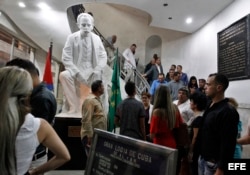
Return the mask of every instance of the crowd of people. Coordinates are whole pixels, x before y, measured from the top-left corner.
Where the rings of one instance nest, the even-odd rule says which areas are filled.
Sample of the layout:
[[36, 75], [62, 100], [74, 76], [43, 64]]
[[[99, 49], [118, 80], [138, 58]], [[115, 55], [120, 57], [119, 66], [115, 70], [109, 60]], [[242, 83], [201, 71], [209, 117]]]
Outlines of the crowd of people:
[[[249, 143], [249, 135], [240, 138], [240, 133], [242, 129], [237, 110], [237, 103], [235, 99], [225, 97], [225, 92], [229, 85], [229, 80], [224, 74], [210, 74], [207, 79], [203, 78], [197, 79], [196, 76], [192, 76], [188, 80], [188, 75], [182, 71], [182, 65], [171, 65], [169, 71], [165, 77], [164, 75], [160, 59], [155, 53], [151, 61], [145, 66], [145, 70], [143, 75], [147, 80], [150, 86], [149, 92], [143, 92], [140, 96], [146, 111], [144, 123], [146, 130], [145, 130], [147, 141], [173, 148], [177, 148], [182, 156], [178, 161], [182, 161], [185, 157], [189, 162], [189, 169], [184, 174], [223, 174], [227, 167], [227, 162], [236, 158], [241, 158], [241, 144], [245, 144]], [[178, 147], [174, 136], [173, 129], [178, 127], [184, 122], [187, 126], [190, 142], [189, 146], [184, 149]], [[136, 121], [134, 121], [134, 125], [131, 124], [135, 118], [140, 119], [143, 117], [134, 113], [130, 115], [122, 115], [121, 112], [118, 116], [121, 122], [119, 124], [126, 133], [123, 132], [119, 133], [125, 135], [139, 139], [127, 133], [134, 129]], [[183, 174], [181, 171], [181, 163], [177, 162], [177, 173]], [[145, 141], [145, 137], [139, 138]], [[122, 121], [120, 118], [127, 118]], [[144, 128], [137, 125], [137, 128]], [[129, 117], [133, 116], [133, 120]], [[128, 94], [128, 99], [131, 97]]]
[[[120, 134], [126, 136], [179, 150], [176, 170], [176, 174], [181, 175], [190, 173], [194, 175], [223, 175], [227, 167], [227, 162], [237, 158], [241, 158], [241, 145], [250, 143], [250, 119], [247, 134], [241, 138], [240, 133], [242, 129], [237, 110], [238, 104], [234, 98], [225, 98], [225, 92], [229, 85], [229, 80], [225, 75], [217, 73], [210, 74], [207, 79], [197, 79], [194, 75], [189, 78], [187, 74], [182, 71], [182, 65], [171, 65], [168, 74], [164, 75], [160, 58], [156, 53], [147, 66], [143, 75], [151, 86], [148, 92], [142, 92], [141, 101], [135, 98], [136, 94], [136, 86], [133, 81], [133, 72], [136, 67], [134, 55], [137, 44], [133, 44], [122, 53], [125, 58], [124, 69], [127, 73], [125, 80], [125, 91], [128, 95], [118, 106], [114, 117], [116, 126], [120, 128]], [[32, 62], [17, 58], [8, 62], [5, 67], [0, 68], [0, 91], [2, 95], [0, 99], [1, 108], [0, 115], [0, 150], [1, 154], [0, 169], [1, 174], [18, 175], [29, 174], [33, 175], [41, 174], [58, 167], [70, 160], [70, 153], [53, 128], [54, 117], [56, 112], [56, 101], [54, 96], [39, 79], [39, 72]], [[107, 62], [107, 55], [100, 38], [92, 33], [94, 20], [91, 15], [85, 13], [80, 15], [77, 19], [80, 31], [68, 36], [62, 55], [65, 71], [61, 72], [60, 79], [64, 89], [67, 102], [67, 108], [65, 112], [69, 115], [81, 113], [82, 118], [80, 132], [82, 144], [88, 156], [95, 128], [107, 130], [107, 123], [104, 103], [101, 98], [105, 93], [105, 83], [102, 76], [102, 68]], [[183, 125], [187, 126], [188, 138], [191, 142], [185, 147], [178, 145], [174, 130]], [[91, 88], [91, 91], [81, 106], [77, 90], [80, 82]], [[182, 163], [184, 159], [189, 161], [189, 169], [182, 173]], [[48, 160], [47, 149], [55, 155]], [[79, 45], [84, 46], [79, 50], [75, 43], [75, 39], [79, 40]], [[114, 44], [117, 36], [113, 36], [110, 44]]]
[[[201, 87], [198, 86], [197, 79], [195, 83], [192, 76], [192, 82], [188, 83], [176, 90], [176, 100], [172, 98], [170, 83], [160, 83], [152, 95], [151, 92], [142, 92], [141, 97], [143, 103], [139, 102], [134, 98], [135, 94], [135, 86], [133, 82], [128, 81], [125, 86], [128, 97], [118, 106], [117, 111], [116, 118], [118, 122], [115, 123], [119, 126], [121, 130], [120, 134], [142, 140], [146, 140], [161, 145], [178, 149], [181, 156], [177, 162], [177, 174], [182, 174], [181, 169], [183, 165], [182, 163], [184, 159], [188, 160], [189, 168], [184, 174], [223, 174], [227, 167], [227, 162], [240, 157], [238, 152], [238, 157], [234, 156], [237, 149], [236, 141], [243, 144], [247, 142], [250, 136], [236, 139], [240, 131], [238, 127], [240, 123], [239, 119], [239, 115], [236, 108], [232, 103], [232, 98], [226, 98], [224, 94], [229, 84], [227, 77], [222, 74], [210, 74], [205, 85], [203, 79], [200, 80]], [[174, 135], [173, 129], [179, 127], [182, 123], [186, 123], [190, 143], [187, 147], [181, 148], [176, 145], [176, 139]], [[149, 105], [150, 97], [154, 96], [154, 103]], [[132, 88], [128, 93], [128, 86]], [[161, 72], [158, 76], [162, 78]], [[174, 78], [171, 82], [175, 82]], [[193, 88], [197, 89], [194, 92]], [[161, 79], [156, 81], [162, 81]], [[147, 140], [147, 135], [149, 136]]]

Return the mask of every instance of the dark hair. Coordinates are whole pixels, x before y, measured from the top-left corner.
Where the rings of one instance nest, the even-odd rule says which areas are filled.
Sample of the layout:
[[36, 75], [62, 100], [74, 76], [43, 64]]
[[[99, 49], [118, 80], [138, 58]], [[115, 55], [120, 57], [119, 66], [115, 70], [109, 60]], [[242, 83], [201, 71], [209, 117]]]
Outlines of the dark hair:
[[204, 83], [207, 81], [204, 79], [200, 79], [197, 81], [200, 81]]
[[155, 53], [153, 56], [154, 59], [157, 59], [158, 57], [157, 53], [156, 55]]
[[93, 17], [93, 13], [91, 12], [89, 12], [87, 13]]
[[155, 60], [155, 61], [160, 60], [161, 62], [161, 57], [157, 57]]
[[31, 75], [35, 75], [39, 76], [39, 72], [35, 65], [30, 61], [25, 59], [17, 58], [14, 59], [6, 63], [6, 66], [16, 66], [20, 68], [22, 68], [28, 71]]
[[179, 72], [174, 72], [174, 76], [176, 76], [180, 74]]
[[171, 67], [174, 66], [172, 67], [176, 68], [176, 65], [174, 64], [172, 64]]
[[125, 89], [126, 93], [130, 96], [134, 95], [136, 88], [135, 83], [130, 81], [128, 81], [125, 85]]
[[186, 93], [187, 97], [189, 97], [189, 92], [188, 88], [184, 86], [185, 87], [180, 87], [182, 88], [178, 89], [178, 92], [181, 91]]
[[216, 77], [214, 79], [215, 83], [219, 84], [223, 86], [223, 91], [224, 91], [228, 88], [229, 84], [229, 81], [227, 77], [223, 74], [217, 73], [212, 73], [214, 74], [210, 74], [209, 77], [214, 77], [212, 76]]
[[194, 104], [196, 104], [199, 111], [201, 111], [205, 110], [205, 109], [207, 105], [207, 99], [206, 95], [200, 92], [194, 92], [194, 93], [190, 95], [190, 100], [192, 100]]
[[[188, 84], [188, 88], [198, 88], [197, 78], [195, 76], [191, 76], [189, 81]], [[192, 84], [192, 80], [196, 80], [196, 83], [194, 84]]]
[[151, 96], [152, 95], [148, 92], [144, 91], [141, 93], [141, 98], [143, 96], [147, 96], [149, 99]]
[[102, 80], [97, 80], [93, 82], [91, 86], [92, 93], [93, 92], [97, 92], [99, 88], [99, 86], [100, 88], [102, 84]]
[[179, 66], [182, 70], [182, 65], [177, 65], [178, 68]]
[[159, 78], [159, 75], [163, 75], [163, 77], [165, 77], [164, 73], [159, 73], [158, 76]]
[[136, 44], [132, 44], [131, 46], [137, 47]]

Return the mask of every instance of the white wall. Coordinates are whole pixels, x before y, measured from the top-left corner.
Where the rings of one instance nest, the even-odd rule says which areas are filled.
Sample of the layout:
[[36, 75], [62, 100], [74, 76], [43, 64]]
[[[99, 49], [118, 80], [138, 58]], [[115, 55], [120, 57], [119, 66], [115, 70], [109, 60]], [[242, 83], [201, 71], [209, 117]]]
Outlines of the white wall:
[[17, 33], [16, 29], [13, 27], [13, 23], [12, 25], [11, 23], [4, 13], [2, 12], [1, 11], [0, 18], [0, 25], [2, 25], [9, 29], [10, 30], [15, 33]]
[[[170, 62], [183, 65], [183, 71], [188, 73], [189, 76], [195, 75], [199, 78], [206, 78], [211, 73], [217, 72], [217, 33], [243, 17], [250, 13], [250, 0], [237, 0], [234, 2], [198, 31], [193, 34], [171, 42], [167, 42], [163, 43], [163, 49], [165, 57], [169, 58]], [[226, 92], [226, 96], [235, 97], [241, 106], [245, 106], [250, 107], [250, 95], [249, 91], [250, 87], [250, 80], [239, 80], [237, 81], [231, 81], [228, 89]], [[169, 64], [169, 61], [163, 59], [163, 64]]]
[[[224, 29], [233, 23], [237, 21], [250, 13], [250, 0], [236, 0], [229, 6], [223, 11], [215, 17], [203, 27], [199, 30], [191, 35], [184, 37], [180, 39], [169, 42], [163, 43], [163, 51], [166, 51], [162, 54], [166, 57], [169, 58], [170, 62], [183, 65], [183, 71], [188, 73], [189, 76], [195, 75], [198, 78], [206, 78], [211, 73], [217, 72], [217, 33]], [[226, 96], [230, 97], [234, 97], [239, 103], [239, 107], [238, 111], [240, 115], [240, 119], [242, 122], [242, 129], [243, 127], [242, 136], [247, 132], [247, 122], [250, 118], [250, 95], [249, 91], [250, 87], [250, 80], [238, 80], [236, 81], [230, 81], [229, 87], [226, 92]], [[250, 158], [250, 145], [243, 146], [243, 151], [242, 158]], [[168, 64], [168, 60], [163, 60], [163, 64]]]

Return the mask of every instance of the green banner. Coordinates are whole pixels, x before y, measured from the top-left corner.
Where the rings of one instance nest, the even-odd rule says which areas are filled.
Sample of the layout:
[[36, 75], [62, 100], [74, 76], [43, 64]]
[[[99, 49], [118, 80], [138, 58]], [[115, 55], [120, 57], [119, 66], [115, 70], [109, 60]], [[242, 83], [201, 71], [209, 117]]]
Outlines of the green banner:
[[112, 132], [113, 131], [115, 127], [114, 121], [117, 105], [122, 101], [120, 87], [120, 82], [119, 77], [120, 79], [120, 73], [118, 55], [118, 48], [115, 55], [116, 57], [114, 61], [114, 67], [112, 77], [112, 81], [111, 79], [112, 85], [111, 92], [112, 92], [111, 96], [110, 100], [111, 99], [109, 107], [108, 127], [108, 131]]

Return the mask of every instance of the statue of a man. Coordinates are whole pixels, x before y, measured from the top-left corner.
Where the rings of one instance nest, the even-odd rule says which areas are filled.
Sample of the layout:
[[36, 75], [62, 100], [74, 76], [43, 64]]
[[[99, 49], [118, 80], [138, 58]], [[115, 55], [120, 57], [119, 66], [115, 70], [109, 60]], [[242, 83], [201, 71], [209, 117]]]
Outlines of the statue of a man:
[[104, 68], [107, 63], [107, 55], [104, 47], [100, 37], [92, 32], [94, 25], [94, 19], [90, 14], [86, 13], [80, 13], [77, 18], [77, 23], [80, 30], [74, 33], [69, 35], [63, 49], [62, 56], [62, 61], [64, 65], [66, 70], [60, 73], [60, 77], [59, 78], [63, 88], [66, 101], [65, 102], [62, 113], [64, 113], [72, 115], [77, 114], [79, 115], [81, 111], [81, 104], [82, 106], [80, 91], [80, 87], [81, 83], [88, 87], [90, 87], [93, 81], [98, 80], [103, 80], [102, 73]]

